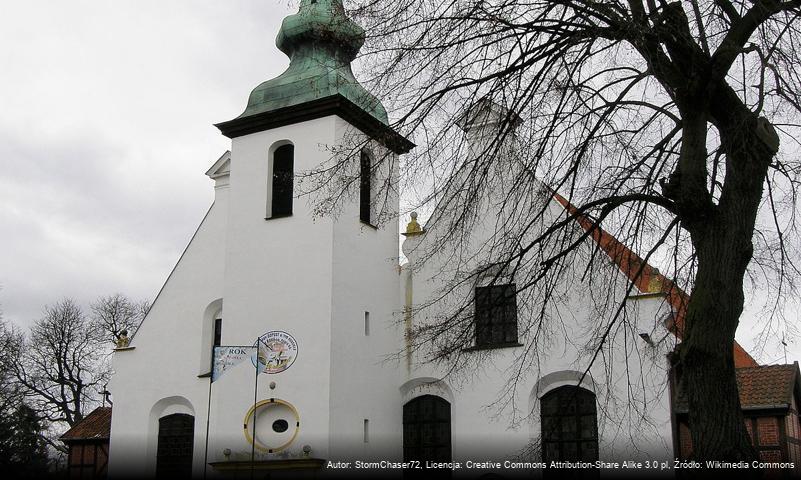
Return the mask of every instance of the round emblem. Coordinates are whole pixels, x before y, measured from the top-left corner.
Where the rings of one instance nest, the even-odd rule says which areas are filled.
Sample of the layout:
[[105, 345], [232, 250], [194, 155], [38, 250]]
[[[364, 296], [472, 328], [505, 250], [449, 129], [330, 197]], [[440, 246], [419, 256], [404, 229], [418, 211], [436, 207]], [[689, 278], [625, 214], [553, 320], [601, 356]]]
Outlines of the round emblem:
[[[244, 420], [244, 434], [248, 442], [254, 444], [255, 448], [262, 452], [275, 453], [286, 449], [295, 439], [299, 431], [300, 425], [299, 415], [295, 407], [283, 400], [273, 398], [259, 402], [248, 411]], [[255, 428], [255, 442], [253, 434]]]
[[280, 373], [288, 369], [293, 363], [297, 357], [298, 349], [297, 341], [289, 333], [281, 331], [270, 331], [259, 337], [256, 343], [257, 349], [257, 358], [252, 358], [253, 363], [261, 373], [274, 374]]

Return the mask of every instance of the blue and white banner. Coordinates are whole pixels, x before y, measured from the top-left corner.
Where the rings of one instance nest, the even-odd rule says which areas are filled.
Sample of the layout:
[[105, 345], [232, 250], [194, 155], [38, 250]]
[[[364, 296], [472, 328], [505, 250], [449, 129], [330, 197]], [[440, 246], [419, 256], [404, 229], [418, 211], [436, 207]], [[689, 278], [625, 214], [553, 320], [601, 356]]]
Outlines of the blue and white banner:
[[239, 364], [255, 355], [257, 351], [256, 346], [215, 346], [213, 352], [213, 366], [211, 382], [218, 380], [224, 373]]

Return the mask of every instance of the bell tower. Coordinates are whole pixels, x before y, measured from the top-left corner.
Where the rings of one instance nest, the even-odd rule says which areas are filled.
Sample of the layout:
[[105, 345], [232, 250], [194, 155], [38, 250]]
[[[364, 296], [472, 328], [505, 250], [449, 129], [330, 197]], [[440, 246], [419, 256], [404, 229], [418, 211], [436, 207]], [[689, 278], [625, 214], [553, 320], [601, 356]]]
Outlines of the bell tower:
[[405, 153], [412, 148], [413, 144], [390, 128], [386, 111], [378, 99], [365, 89], [356, 79], [351, 69], [351, 62], [357, 55], [364, 42], [365, 31], [346, 16], [341, 0], [301, 0], [299, 12], [284, 19], [276, 40], [276, 46], [290, 58], [290, 65], [282, 74], [259, 85], [251, 92], [245, 111], [235, 119], [216, 125], [224, 135], [232, 139], [242, 136], [283, 126], [333, 115], [339, 116], [370, 137], [380, 139], [385, 147], [396, 153]]
[[[294, 360], [284, 371], [258, 374], [258, 389], [254, 391], [254, 375], [243, 370], [229, 374], [214, 384], [210, 421], [209, 462], [224, 461], [223, 451], [248, 456], [254, 442], [249, 430], [256, 421], [255, 447], [257, 461], [300, 458], [344, 458], [349, 455], [385, 457], [391, 445], [400, 445], [401, 406], [393, 367], [382, 361], [397, 348], [399, 334], [394, 325], [399, 295], [397, 222], [392, 221], [380, 227], [371, 215], [378, 185], [397, 175], [396, 162], [384, 160], [408, 151], [414, 145], [390, 127], [384, 106], [355, 79], [350, 65], [364, 42], [364, 30], [346, 16], [341, 0], [302, 0], [298, 12], [284, 20], [275, 43], [291, 60], [286, 72], [261, 84], [251, 92], [244, 113], [217, 126], [231, 141], [221, 320], [223, 345], [252, 345], [256, 339], [272, 332], [284, 332], [296, 342]], [[353, 161], [361, 176], [335, 215], [317, 215], [309, 198], [299, 195], [299, 176], [330, 161], [332, 148], [356, 138], [366, 147], [353, 152]], [[381, 193], [382, 212], [397, 215], [398, 195]]]

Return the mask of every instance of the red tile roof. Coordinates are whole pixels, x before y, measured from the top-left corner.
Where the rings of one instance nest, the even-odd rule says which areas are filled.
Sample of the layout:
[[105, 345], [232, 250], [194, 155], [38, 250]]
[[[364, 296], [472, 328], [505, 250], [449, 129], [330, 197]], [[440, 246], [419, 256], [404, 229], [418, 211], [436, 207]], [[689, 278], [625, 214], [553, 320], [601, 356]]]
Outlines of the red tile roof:
[[794, 392], [797, 387], [799, 371], [798, 362], [790, 365], [773, 365], [744, 368], [737, 369], [737, 380], [741, 404], [743, 408], [752, 408], [776, 406], [782, 406], [791, 404]]
[[[636, 288], [642, 292], [648, 292], [648, 287], [652, 279], [658, 279], [669, 302], [675, 312], [672, 324], [668, 327], [680, 340], [682, 336], [686, 307], [690, 297], [680, 287], [665, 277], [655, 268], [646, 263], [643, 259], [613, 236], [598, 226], [585, 215], [577, 215], [578, 209], [558, 193], [553, 192], [554, 197], [570, 215], [576, 215], [576, 221], [592, 238], [605, 253], [616, 263], [619, 268], [634, 284]], [[735, 367], [754, 367], [759, 365], [735, 340], [734, 347], [734, 353]]]
[[111, 417], [112, 411], [112, 407], [98, 407], [71, 428], [60, 437], [61, 440], [66, 442], [78, 440], [97, 439], [106, 439], [110, 438]]
[[[801, 376], [797, 362], [789, 365], [771, 365], [740, 368], [736, 369], [736, 376], [741, 406], [745, 410], [786, 408], [792, 404], [793, 396], [801, 397]], [[679, 391], [674, 406], [677, 412], [687, 412], [688, 408], [685, 395]]]

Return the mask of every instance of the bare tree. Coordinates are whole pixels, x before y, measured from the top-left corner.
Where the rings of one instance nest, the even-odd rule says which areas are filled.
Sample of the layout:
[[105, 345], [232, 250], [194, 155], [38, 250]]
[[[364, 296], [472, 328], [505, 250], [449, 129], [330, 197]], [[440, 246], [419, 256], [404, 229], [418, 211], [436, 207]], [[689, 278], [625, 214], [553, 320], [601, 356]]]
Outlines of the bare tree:
[[[435, 221], [446, 224], [439, 245], [455, 245], [469, 235], [489, 202], [510, 214], [496, 223], [495, 235], [480, 250], [485, 264], [515, 269], [523, 278], [521, 291], [536, 292], [541, 303], [556, 302], [555, 285], [568, 274], [567, 263], [581, 261], [588, 272], [598, 260], [597, 250], [581, 256], [582, 244], [601, 227], [660, 266], [672, 295], [685, 291], [673, 330], [682, 341], [675, 356], [687, 397], [695, 458], [702, 459], [750, 460], [757, 457], [744, 426], [735, 377], [734, 338], [749, 286], [767, 292], [768, 330], [783, 329], [782, 302], [796, 291], [798, 161], [798, 115], [801, 110], [801, 59], [799, 55], [801, 0], [628, 1], [412, 0], [358, 0], [350, 14], [366, 29], [368, 40], [360, 58], [369, 88], [400, 116], [393, 126], [414, 139], [418, 148], [401, 160], [402, 183], [391, 188], [417, 194], [415, 207], [450, 211]], [[356, 184], [358, 156], [352, 151], [334, 155], [330, 163], [307, 175], [323, 179], [316, 183], [321, 205], [328, 209], [344, 196], [335, 190]], [[464, 133], [463, 107], [485, 99], [506, 108], [501, 121], [487, 127], [479, 151], [472, 151]], [[468, 306], [468, 298], [421, 332], [416, 342], [437, 345], [443, 360], [460, 347], [437, 342], [458, 327]], [[594, 362], [616, 325], [625, 320], [618, 307], [602, 327], [590, 332]], [[538, 319], [526, 327], [534, 340], [526, 349], [527, 357], [538, 353], [537, 337], [549, 324], [545, 307], [533, 310]], [[569, 207], [562, 218], [550, 218], [542, 198], [559, 192]], [[469, 280], [464, 258], [456, 254], [451, 262], [454, 287]], [[576, 234], [576, 220], [587, 222], [587, 229]], [[341, 0], [332, 0], [330, 9], [342, 9]], [[651, 274], [643, 263], [636, 277]], [[389, 156], [376, 161], [376, 167], [393, 160]], [[588, 282], [589, 275], [572, 280]]]
[[[43, 419], [58, 429], [59, 424], [72, 426], [79, 422], [92, 407], [99, 403], [100, 392], [108, 380], [110, 371], [106, 353], [108, 348], [97, 328], [88, 320], [79, 306], [70, 299], [64, 299], [55, 304], [45, 307], [43, 317], [33, 325], [28, 336], [18, 331], [10, 333], [5, 352], [12, 361], [7, 362], [9, 378], [28, 404]], [[63, 446], [53, 438], [48, 438], [48, 444], [63, 451]]]
[[14, 360], [9, 354], [14, 350], [9, 348], [12, 338], [11, 333], [0, 315], [0, 468], [5, 474], [15, 478], [32, 478], [46, 474], [48, 466], [48, 455], [44, 433], [46, 429], [42, 418], [24, 400], [9, 372], [9, 367]]
[[124, 331], [131, 335], [138, 328], [150, 307], [149, 301], [134, 302], [123, 294], [117, 293], [113, 295], [100, 297], [91, 305], [92, 319], [109, 341], [117, 342]]

